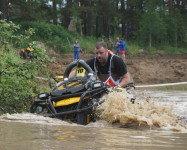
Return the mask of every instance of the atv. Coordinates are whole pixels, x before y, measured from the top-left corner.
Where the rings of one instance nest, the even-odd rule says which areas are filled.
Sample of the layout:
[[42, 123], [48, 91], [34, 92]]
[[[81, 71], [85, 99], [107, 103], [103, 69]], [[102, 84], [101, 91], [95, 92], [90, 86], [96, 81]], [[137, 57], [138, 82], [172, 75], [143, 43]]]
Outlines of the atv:
[[24, 59], [27, 59], [29, 56], [29, 58], [33, 58], [33, 55], [34, 49], [30, 46], [29, 45], [26, 49], [22, 49], [20, 53], [20, 57]]
[[[95, 121], [95, 117], [94, 112], [96, 107], [102, 103], [104, 102], [99, 100], [104, 94], [108, 93], [108, 86], [106, 85], [102, 82], [98, 80], [97, 81], [97, 77], [92, 70], [85, 62], [84, 60], [78, 60], [69, 64], [65, 71], [64, 75], [63, 76], [63, 81], [60, 81], [59, 78], [55, 78], [56, 82], [57, 80], [56, 86], [52, 89], [50, 93], [45, 92], [38, 95], [39, 100], [35, 100], [33, 104], [30, 109], [31, 114], [32, 113], [36, 113], [45, 116], [52, 117], [56, 117], [63, 120], [69, 120], [76, 123], [83, 125], [87, 124], [91, 121]], [[84, 68], [88, 74], [85, 76], [78, 77], [76, 76], [73, 78], [68, 78], [71, 71], [77, 67]]]
[[[63, 76], [57, 76], [53, 79], [56, 81], [56, 85], [53, 89], [50, 81], [49, 84], [50, 88], [52, 89], [50, 93], [45, 92], [38, 94], [38, 100], [35, 100], [33, 104], [30, 109], [30, 113], [36, 113], [41, 115], [51, 117], [55, 117], [63, 120], [67, 120], [83, 125], [87, 125], [90, 121], [94, 122], [97, 116], [95, 114], [95, 108], [104, 102], [104, 100], [99, 100], [102, 96], [109, 93], [109, 85], [104, 85], [104, 83], [98, 80], [96, 74], [92, 70], [86, 63], [84, 60], [76, 60], [68, 65]], [[77, 69], [77, 73], [75, 77], [69, 78], [70, 72], [76, 68]], [[131, 95], [130, 94], [131, 101], [133, 104], [136, 98]], [[133, 88], [134, 84], [132, 83], [125, 89]], [[117, 88], [116, 91], [122, 91], [122, 88]], [[82, 74], [85, 73], [85, 75]]]

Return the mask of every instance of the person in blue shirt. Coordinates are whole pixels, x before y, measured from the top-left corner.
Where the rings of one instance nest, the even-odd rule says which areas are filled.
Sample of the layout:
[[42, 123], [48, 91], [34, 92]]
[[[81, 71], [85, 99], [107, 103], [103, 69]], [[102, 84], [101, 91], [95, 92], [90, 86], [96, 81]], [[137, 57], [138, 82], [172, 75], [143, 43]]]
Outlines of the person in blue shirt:
[[120, 40], [120, 46], [119, 44], [120, 48], [120, 55], [123, 60], [125, 60], [125, 42], [122, 37]]
[[74, 60], [79, 60], [79, 50], [80, 46], [78, 42], [78, 40], [76, 40], [74, 44]]

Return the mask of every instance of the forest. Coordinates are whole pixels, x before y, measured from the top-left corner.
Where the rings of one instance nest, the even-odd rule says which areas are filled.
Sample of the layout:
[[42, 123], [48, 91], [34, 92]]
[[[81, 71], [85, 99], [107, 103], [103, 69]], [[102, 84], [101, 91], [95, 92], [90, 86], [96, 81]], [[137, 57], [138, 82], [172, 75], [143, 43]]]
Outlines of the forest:
[[0, 17], [1, 20], [6, 19], [7, 22], [12, 21], [18, 24], [27, 23], [29, 28], [29, 22], [39, 22], [52, 24], [63, 27], [63, 28], [73, 32], [77, 32], [81, 36], [86, 36], [98, 38], [106, 38], [123, 37], [127, 41], [133, 42], [139, 45], [150, 47], [158, 47], [169, 46], [179, 48], [187, 48], [187, 1], [185, 0], [0, 0], [0, 10], [2, 13]]

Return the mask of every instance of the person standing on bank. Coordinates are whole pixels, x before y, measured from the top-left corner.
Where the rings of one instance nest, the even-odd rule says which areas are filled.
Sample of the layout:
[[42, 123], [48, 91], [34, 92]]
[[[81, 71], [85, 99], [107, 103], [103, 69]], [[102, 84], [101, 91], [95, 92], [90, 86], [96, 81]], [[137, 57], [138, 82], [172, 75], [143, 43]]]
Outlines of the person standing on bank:
[[113, 43], [109, 37], [108, 43], [107, 41], [107, 46], [108, 50], [109, 50], [113, 51]]
[[78, 40], [76, 40], [74, 44], [74, 60], [79, 60], [79, 50], [80, 46], [78, 42]]
[[120, 55], [123, 60], [125, 60], [125, 42], [122, 37], [120, 40], [120, 46], [119, 44], [120, 48]]
[[115, 45], [115, 54], [119, 56], [120, 54], [120, 45], [119, 47], [120, 44], [119, 37], [117, 37], [116, 40], [114, 47]]
[[108, 53], [108, 51], [106, 43], [102, 42], [97, 42], [95, 46], [95, 58], [86, 61], [86, 62], [92, 69], [92, 70], [96, 72], [98, 77], [100, 81], [105, 82], [103, 83], [109, 85], [112, 87], [118, 86], [119, 87], [126, 87], [130, 82], [130, 77], [125, 64], [123, 60], [119, 57], [110, 53]]

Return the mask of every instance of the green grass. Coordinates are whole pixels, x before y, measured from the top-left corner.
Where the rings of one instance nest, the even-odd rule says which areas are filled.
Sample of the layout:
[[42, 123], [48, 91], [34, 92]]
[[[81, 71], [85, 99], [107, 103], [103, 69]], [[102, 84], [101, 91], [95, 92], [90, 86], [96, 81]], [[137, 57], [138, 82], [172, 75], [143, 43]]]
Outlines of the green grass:
[[167, 46], [168, 47], [164, 47], [165, 52], [170, 53], [176, 54], [187, 53], [187, 49], [183, 48], [178, 48]]
[[88, 52], [93, 51], [94, 53], [94, 47], [96, 43], [96, 42], [100, 41], [96, 38], [94, 37], [82, 36], [84, 37], [79, 37], [78, 40], [81, 48], [85, 48], [86, 52]]
[[163, 90], [167, 91], [174, 90], [183, 91], [187, 91], [187, 84], [183, 84], [185, 85], [176, 85], [161, 87], [157, 87], [157, 90]]
[[128, 52], [132, 55], [134, 55], [138, 53], [141, 48], [141, 47], [137, 45], [130, 42], [127, 42], [126, 45], [127, 52]]

